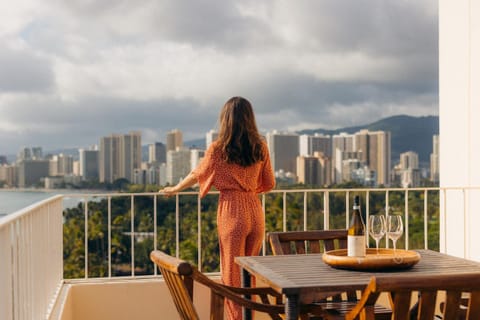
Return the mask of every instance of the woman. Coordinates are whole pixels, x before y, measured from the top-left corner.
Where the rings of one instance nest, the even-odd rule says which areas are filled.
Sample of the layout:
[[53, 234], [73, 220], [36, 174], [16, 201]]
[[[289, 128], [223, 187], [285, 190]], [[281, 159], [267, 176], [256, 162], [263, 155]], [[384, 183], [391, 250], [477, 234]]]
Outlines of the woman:
[[[275, 184], [275, 180], [267, 147], [258, 131], [252, 107], [249, 101], [241, 97], [233, 97], [226, 102], [220, 114], [220, 126], [217, 140], [208, 148], [202, 161], [185, 179], [175, 186], [159, 190], [168, 197], [199, 182], [201, 197], [205, 196], [213, 185], [220, 193], [217, 214], [217, 225], [220, 248], [220, 256], [222, 280], [225, 285], [240, 286], [240, 269], [234, 262], [234, 257], [241, 256], [258, 255], [262, 245], [265, 229], [263, 212], [258, 194], [271, 190]], [[226, 308], [229, 320], [242, 319], [241, 308], [227, 300]]]

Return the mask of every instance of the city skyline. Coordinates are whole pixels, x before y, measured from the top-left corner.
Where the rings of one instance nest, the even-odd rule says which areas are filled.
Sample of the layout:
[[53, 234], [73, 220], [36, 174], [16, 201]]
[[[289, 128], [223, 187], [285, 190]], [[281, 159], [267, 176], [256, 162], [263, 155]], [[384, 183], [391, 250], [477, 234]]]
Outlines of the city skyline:
[[[55, 154], [76, 152], [81, 149], [89, 150], [94, 148], [98, 148], [102, 137], [97, 137], [97, 140], [85, 146], [59, 148], [61, 147], [55, 147], [51, 149], [46, 149], [44, 146], [31, 144], [29, 145], [18, 146], [18, 150], [16, 152], [9, 154], [2, 154], [0, 151], [0, 156], [6, 156], [9, 161], [14, 161], [18, 154], [22, 152], [24, 148], [41, 148], [44, 154]], [[213, 133], [217, 133], [216, 129], [206, 129], [206, 131], [202, 133], [197, 137], [191, 140], [184, 141], [181, 139], [186, 146], [191, 147], [206, 147], [212, 137], [208, 137]], [[179, 131], [183, 134], [182, 128], [175, 128], [166, 131], [165, 136], [158, 141], [146, 142], [142, 139], [142, 147], [147, 149], [151, 144], [160, 143], [164, 144], [166, 147], [169, 136], [172, 132]], [[372, 121], [371, 123], [363, 125], [352, 125], [351, 127], [331, 129], [334, 131], [342, 132], [349, 129], [358, 127], [360, 131], [365, 129], [370, 125], [384, 121], [390, 118], [386, 118], [376, 121]], [[276, 132], [282, 133], [301, 134], [301, 132], [299, 132], [277, 129], [272, 129], [272, 130], [260, 133], [265, 134]], [[124, 134], [127, 132], [111, 132], [105, 135]], [[324, 128], [312, 128], [309, 130], [324, 130]], [[142, 130], [133, 130], [135, 131], [142, 132]], [[416, 119], [415, 117], [408, 119]], [[203, 142], [199, 145], [199, 141]]]
[[233, 95], [243, 95], [253, 103], [259, 128], [263, 131], [276, 129], [290, 131], [321, 127], [330, 128], [364, 124], [372, 120], [398, 114], [418, 116], [438, 115], [438, 2], [431, 0], [416, 1], [370, 0], [340, 2], [329, 0], [319, 2], [303, 1], [288, 2], [278, 1], [173, 1], [69, 2], [24, 0], [19, 4], [0, 4], [0, 154], [15, 154], [19, 145], [41, 145], [46, 150], [68, 147], [77, 148], [88, 146], [99, 137], [115, 132], [128, 132], [142, 128], [145, 144], [161, 140], [170, 129], [181, 128], [186, 141], [201, 137], [204, 131], [216, 127], [219, 111], [224, 102]]

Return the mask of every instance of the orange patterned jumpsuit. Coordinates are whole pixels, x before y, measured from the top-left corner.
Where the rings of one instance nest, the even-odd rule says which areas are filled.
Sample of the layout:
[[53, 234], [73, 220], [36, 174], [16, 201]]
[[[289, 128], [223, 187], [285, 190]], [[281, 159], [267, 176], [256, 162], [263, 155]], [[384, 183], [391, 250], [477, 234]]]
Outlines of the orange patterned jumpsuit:
[[[234, 257], [243, 256], [258, 255], [261, 249], [265, 231], [264, 215], [258, 194], [271, 190], [275, 184], [275, 179], [271, 165], [268, 149], [264, 142], [262, 148], [264, 160], [247, 167], [227, 163], [220, 158], [220, 152], [215, 149], [215, 141], [207, 150], [204, 158], [199, 165], [193, 172], [200, 185], [200, 192], [201, 198], [207, 194], [212, 185], [220, 192], [217, 214], [217, 226], [219, 239], [222, 282], [227, 285], [241, 287], [240, 268], [234, 263]], [[231, 320], [242, 319], [242, 312], [241, 307], [227, 300], [226, 305], [227, 316]]]

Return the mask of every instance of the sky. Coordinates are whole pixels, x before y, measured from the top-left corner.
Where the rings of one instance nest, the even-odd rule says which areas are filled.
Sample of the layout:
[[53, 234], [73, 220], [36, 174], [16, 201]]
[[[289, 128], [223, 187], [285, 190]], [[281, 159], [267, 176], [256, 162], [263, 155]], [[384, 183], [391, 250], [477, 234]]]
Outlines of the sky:
[[102, 0], [18, 0], [0, 2], [0, 154], [16, 154], [23, 147], [41, 146], [45, 151], [66, 148], [85, 148], [99, 143], [100, 137], [137, 130], [142, 131], [142, 144], [165, 142], [166, 132], [180, 128], [186, 140], [204, 138], [207, 131], [218, 127], [218, 114], [224, 103], [232, 96], [243, 96], [252, 103], [260, 131], [296, 131], [315, 128], [332, 129], [365, 124], [390, 116], [404, 114], [415, 116], [438, 115], [438, 4], [435, 0]]

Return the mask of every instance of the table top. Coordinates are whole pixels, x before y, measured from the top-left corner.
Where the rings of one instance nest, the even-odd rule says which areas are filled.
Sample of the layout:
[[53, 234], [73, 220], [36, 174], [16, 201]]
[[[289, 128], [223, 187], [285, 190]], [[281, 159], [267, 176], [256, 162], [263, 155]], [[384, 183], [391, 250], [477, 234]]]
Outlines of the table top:
[[356, 290], [362, 290], [368, 283], [372, 276], [413, 277], [417, 276], [441, 274], [454, 274], [478, 272], [480, 277], [480, 263], [429, 250], [416, 250], [421, 256], [420, 261], [411, 268], [403, 270], [385, 271], [353, 271], [333, 268], [322, 261], [322, 254], [263, 256], [235, 257], [235, 262], [241, 267], [270, 286], [278, 292], [288, 295], [293, 294], [301, 295], [305, 293]]

